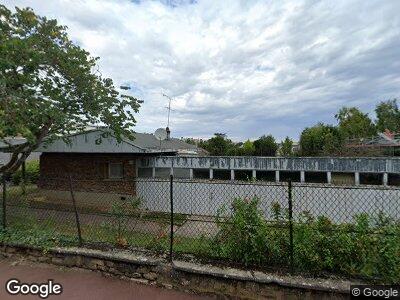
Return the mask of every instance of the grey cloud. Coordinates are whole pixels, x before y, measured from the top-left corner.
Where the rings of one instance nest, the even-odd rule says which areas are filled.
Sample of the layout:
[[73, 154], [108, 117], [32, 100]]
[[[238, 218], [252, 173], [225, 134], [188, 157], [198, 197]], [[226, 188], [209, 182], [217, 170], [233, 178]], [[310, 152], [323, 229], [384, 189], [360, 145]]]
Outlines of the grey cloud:
[[371, 112], [376, 102], [400, 95], [400, 14], [400, 2], [395, 0], [381, 1], [346, 0], [330, 1], [249, 1], [231, 0], [228, 5], [222, 1], [129, 1], [125, 0], [49, 1], [18, 0], [5, 1], [6, 5], [32, 6], [38, 13], [55, 17], [68, 26], [71, 37], [95, 55], [101, 57], [100, 66], [103, 74], [112, 77], [117, 85], [131, 82], [145, 102], [138, 116], [137, 130], [150, 132], [166, 123], [166, 100], [161, 94], [166, 93], [174, 98], [171, 126], [177, 136], [209, 136], [216, 132], [225, 132], [236, 138], [256, 137], [266, 133], [272, 133], [281, 139], [287, 135], [296, 138], [303, 128], [319, 121], [334, 123], [333, 115], [341, 105], [357, 105]]

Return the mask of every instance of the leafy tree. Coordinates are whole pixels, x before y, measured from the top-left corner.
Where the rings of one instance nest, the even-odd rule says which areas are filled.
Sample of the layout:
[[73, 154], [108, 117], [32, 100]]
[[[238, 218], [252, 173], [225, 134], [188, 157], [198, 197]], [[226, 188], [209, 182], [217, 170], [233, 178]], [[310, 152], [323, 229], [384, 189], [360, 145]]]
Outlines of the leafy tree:
[[[182, 138], [183, 141], [187, 143], [192, 145], [196, 145], [197, 144], [194, 138]], [[199, 142], [200, 144], [200, 141]]]
[[243, 142], [239, 142], [237, 143], [231, 142], [227, 150], [225, 155], [230, 156], [237, 156], [244, 155], [243, 152], [243, 148], [242, 148], [244, 143]]
[[343, 143], [343, 138], [342, 134], [338, 128], [330, 125], [326, 125], [322, 123], [318, 123], [318, 124], [314, 126], [309, 128], [305, 128], [301, 134], [300, 139], [300, 154], [304, 156], [308, 156], [329, 155], [337, 154], [342, 149]]
[[254, 155], [259, 156], [275, 156], [278, 148], [278, 146], [275, 140], [275, 138], [271, 135], [267, 135], [269, 136], [262, 135], [259, 139], [254, 141], [254, 146], [255, 148]]
[[361, 138], [370, 137], [376, 135], [376, 130], [375, 126], [372, 121], [367, 114], [362, 113], [358, 108], [354, 107], [342, 107], [339, 111], [335, 116], [335, 117], [339, 123], [338, 125], [339, 129], [343, 135], [347, 138]]
[[231, 140], [226, 137], [226, 134], [220, 133], [215, 133], [213, 137], [206, 142], [204, 144], [203, 148], [207, 150], [210, 154], [210, 155], [219, 156], [227, 155], [228, 151], [232, 148], [233, 144]]
[[255, 149], [254, 143], [249, 140], [245, 141], [247, 142], [244, 142], [241, 148], [241, 155], [247, 156], [251, 156], [254, 155]]
[[397, 99], [390, 100], [381, 102], [376, 106], [375, 110], [377, 118], [376, 125], [377, 129], [381, 132], [383, 132], [387, 129], [393, 132], [400, 132], [400, 112], [399, 108], [397, 104]]
[[[57, 137], [81, 131], [88, 125], [100, 125], [110, 127], [119, 141], [122, 135], [132, 138], [131, 130], [136, 122], [133, 114], [138, 111], [140, 102], [135, 97], [120, 94], [115, 88], [111, 79], [102, 77], [96, 69], [97, 58], [91, 57], [89, 53], [72, 42], [68, 37], [65, 26], [58, 25], [56, 20], [52, 20], [36, 15], [30, 8], [18, 9], [13, 13], [3, 5], [0, 6], [0, 144], [4, 144], [12, 154], [10, 161], [0, 168], [0, 172], [10, 173], [16, 170], [35, 148], [43, 141], [50, 141]], [[24, 137], [26, 141], [18, 145], [13, 145], [7, 137], [17, 137]]]
[[281, 156], [283, 156], [288, 157], [293, 156], [293, 141], [288, 137], [286, 137], [284, 141], [282, 143], [279, 151]]

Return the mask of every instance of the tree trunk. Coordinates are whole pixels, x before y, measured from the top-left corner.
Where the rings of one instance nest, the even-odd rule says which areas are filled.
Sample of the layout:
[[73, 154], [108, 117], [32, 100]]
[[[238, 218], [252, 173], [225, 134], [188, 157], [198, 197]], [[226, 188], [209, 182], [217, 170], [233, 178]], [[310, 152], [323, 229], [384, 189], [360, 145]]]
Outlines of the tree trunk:
[[34, 150], [38, 147], [43, 140], [48, 134], [52, 123], [52, 119], [49, 119], [47, 123], [46, 122], [36, 135], [36, 140], [34, 144], [27, 142], [23, 144], [12, 147], [12, 156], [9, 162], [4, 165], [0, 167], [0, 174], [11, 174], [17, 170], [25, 161], [31, 153]]

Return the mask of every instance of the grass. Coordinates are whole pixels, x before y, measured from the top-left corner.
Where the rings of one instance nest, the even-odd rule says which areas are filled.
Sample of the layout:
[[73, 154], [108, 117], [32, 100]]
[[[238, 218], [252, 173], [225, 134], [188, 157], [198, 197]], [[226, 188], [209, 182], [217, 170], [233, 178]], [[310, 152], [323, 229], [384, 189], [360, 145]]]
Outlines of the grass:
[[[123, 230], [122, 236], [126, 239], [128, 245], [136, 247], [143, 248], [160, 252], [168, 252], [170, 245], [170, 237], [169, 232], [164, 231], [156, 233], [146, 233], [129, 230]], [[198, 238], [184, 237], [179, 236], [174, 238], [174, 251], [182, 253], [191, 253], [203, 256], [211, 254], [212, 239], [203, 237]], [[116, 244], [118, 233], [115, 227], [109, 224], [103, 224], [99, 226], [84, 226], [82, 229], [83, 240], [90, 242], [104, 242], [110, 244]]]
[[[396, 284], [400, 282], [400, 223], [381, 213], [375, 218], [366, 214], [355, 215], [354, 223], [337, 225], [326, 217], [315, 217], [307, 212], [303, 212], [302, 223], [294, 223], [294, 268], [299, 271], [320, 276], [322, 274], [339, 274], [345, 277], [364, 278], [375, 282]], [[289, 263], [289, 242], [288, 231], [281, 228], [287, 228], [286, 211], [277, 204], [272, 207], [274, 222], [267, 224], [255, 200], [237, 199], [234, 212], [220, 227], [217, 236], [211, 238], [205, 237], [187, 237], [175, 236], [173, 251], [178, 254], [185, 253], [208, 259], [216, 259], [232, 264], [236, 263], [254, 267], [269, 267], [280, 266], [287, 267]], [[157, 212], [135, 212], [129, 214], [115, 215], [103, 213], [96, 213], [104, 217], [95, 219], [96, 212], [92, 214], [93, 218], [82, 223], [82, 236], [87, 245], [100, 244], [109, 248], [118, 246], [121, 236], [126, 242], [126, 247], [147, 249], [158, 252], [168, 252], [170, 247], [169, 228], [169, 214]], [[8, 229], [0, 232], [0, 242], [18, 243], [28, 245], [45, 247], [77, 245], [77, 231], [73, 214], [68, 215], [68, 221], [60, 221], [58, 214], [40, 215], [41, 220], [25, 205], [26, 210], [18, 208], [10, 209], [8, 220]], [[187, 219], [186, 215], [177, 214], [175, 217], [176, 225], [182, 225]], [[65, 213], [61, 212], [61, 217], [66, 220]], [[157, 223], [147, 222], [157, 220]], [[133, 220], [141, 221], [136, 224]], [[32, 195], [36, 190], [32, 188]], [[17, 192], [11, 189], [12, 194]]]
[[[364, 274], [364, 279], [382, 278], [375, 282], [386, 283], [398, 283], [399, 278], [398, 271], [398, 243], [399, 239], [394, 236], [378, 236], [361, 233], [346, 232], [339, 228], [331, 232], [325, 231], [333, 225], [323, 219], [309, 224], [295, 224], [295, 264], [297, 269], [311, 275], [314, 269], [316, 275], [335, 273], [347, 277], [358, 277]], [[61, 221], [51, 216], [40, 220], [27, 211], [14, 212], [8, 216], [8, 225], [7, 230], [0, 230], [0, 243], [10, 243], [41, 247], [47, 249], [57, 246], [78, 246], [77, 228], [74, 221]], [[219, 261], [225, 264], [239, 264], [230, 251], [218, 251], [219, 247], [226, 245], [226, 239], [231, 238], [237, 242], [233, 249], [240, 248], [242, 244], [252, 242], [246, 238], [241, 238], [233, 233], [228, 225], [227, 232], [221, 231], [222, 235], [212, 238], [203, 236], [199, 237], [191, 237], [175, 236], [173, 250], [175, 254], [192, 254], [201, 259]], [[168, 253], [170, 245], [168, 226], [159, 231], [155, 230], [146, 233], [135, 230], [123, 228], [120, 233], [127, 243], [126, 248], [145, 249], [160, 253]], [[269, 264], [248, 265], [257, 268], [267, 267], [272, 268], [279, 265], [288, 267], [288, 233], [279, 228], [268, 228], [266, 234], [268, 251], [262, 253], [268, 255]], [[98, 245], [108, 249], [117, 247], [119, 233], [113, 221], [96, 224], [84, 224], [81, 228], [85, 246], [91, 247]], [[373, 269], [361, 269], [356, 265], [359, 256], [365, 257], [366, 261], [359, 266], [365, 266]], [[346, 264], [346, 260], [351, 269], [343, 269]], [[381, 242], [387, 246], [381, 247]], [[397, 230], [392, 232], [397, 235]], [[355, 257], [347, 257], [351, 254]], [[255, 254], [261, 256], [261, 253]]]
[[39, 190], [37, 186], [37, 185], [32, 184], [28, 184], [25, 186], [25, 190], [26, 194], [24, 195], [22, 186], [8, 186], [6, 189], [7, 195], [6, 193], [7, 199], [7, 200], [12, 201], [17, 201], [20, 196], [29, 197], [29, 198], [33, 196], [32, 195], [36, 194]]
[[72, 224], [65, 222], [61, 223], [56, 220], [49, 218], [44, 222], [40, 222], [34, 219], [33, 217], [24, 215], [26, 216], [14, 216], [8, 219], [6, 230], [0, 229], [0, 243], [10, 243], [21, 244], [29, 246], [37, 246], [45, 249], [56, 246], [68, 246], [76, 244], [77, 240]]
[[[77, 245], [78, 241], [77, 229], [75, 220], [59, 222], [55, 216], [46, 216], [45, 220], [41, 220], [29, 213], [29, 210], [22, 210], [8, 215], [6, 231], [0, 231], [0, 243], [5, 242], [21, 244], [33, 246], [40, 246], [46, 248], [56, 246], [64, 246]], [[127, 229], [122, 229], [122, 236], [126, 239], [128, 246], [142, 248], [152, 250], [158, 252], [169, 252], [170, 240], [169, 231], [163, 227], [163, 230], [146, 233]], [[111, 246], [115, 246], [117, 243], [118, 232], [111, 218], [108, 222], [103, 222], [100, 224], [85, 224], [81, 226], [82, 237], [85, 242], [89, 244], [94, 243], [99, 243]], [[203, 237], [199, 238], [179, 237], [175, 237], [174, 251], [182, 253], [194, 253], [200, 255], [207, 255], [211, 250], [212, 240]]]
[[[7, 204], [11, 205], [26, 204], [33, 208], [43, 209], [73, 211], [74, 209], [72, 204], [55, 201], [41, 194], [37, 185], [30, 184], [25, 186], [25, 195], [23, 192], [22, 186], [13, 186], [7, 187]], [[147, 221], [154, 221], [163, 224], [170, 224], [170, 212], [158, 212], [143, 210], [139, 210], [134, 212], [127, 212], [125, 216], [139, 219]], [[88, 214], [96, 214], [109, 216], [110, 214], [108, 208], [94, 207], [88, 207], [82, 206], [78, 208], [79, 213]], [[179, 213], [174, 213], [174, 224], [181, 227], [187, 220], [187, 215]], [[109, 203], [111, 201], [104, 201], [105, 203]]]

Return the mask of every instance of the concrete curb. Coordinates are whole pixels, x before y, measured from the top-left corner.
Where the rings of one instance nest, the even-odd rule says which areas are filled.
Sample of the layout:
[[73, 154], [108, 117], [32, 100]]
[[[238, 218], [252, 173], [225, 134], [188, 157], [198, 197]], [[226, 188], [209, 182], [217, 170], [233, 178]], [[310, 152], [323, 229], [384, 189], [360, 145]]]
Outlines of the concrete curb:
[[165, 260], [148, 257], [141, 255], [135, 255], [130, 252], [126, 251], [104, 251], [85, 248], [81, 248], [75, 247], [67, 248], [57, 247], [50, 250], [51, 251], [59, 254], [76, 255], [87, 256], [87, 257], [103, 259], [111, 261], [115, 261], [135, 264], [137, 265], [141, 265], [156, 266], [162, 263], [165, 263]]
[[203, 265], [182, 261], [173, 261], [173, 269], [185, 272], [228, 279], [255, 282], [265, 284], [274, 284], [285, 287], [291, 288], [313, 290], [345, 294], [350, 294], [350, 285], [361, 284], [358, 282], [354, 282], [343, 280], [338, 280], [315, 278], [306, 278], [299, 276], [269, 274], [258, 271], [248, 271], [231, 268], [223, 268], [211, 265]]

